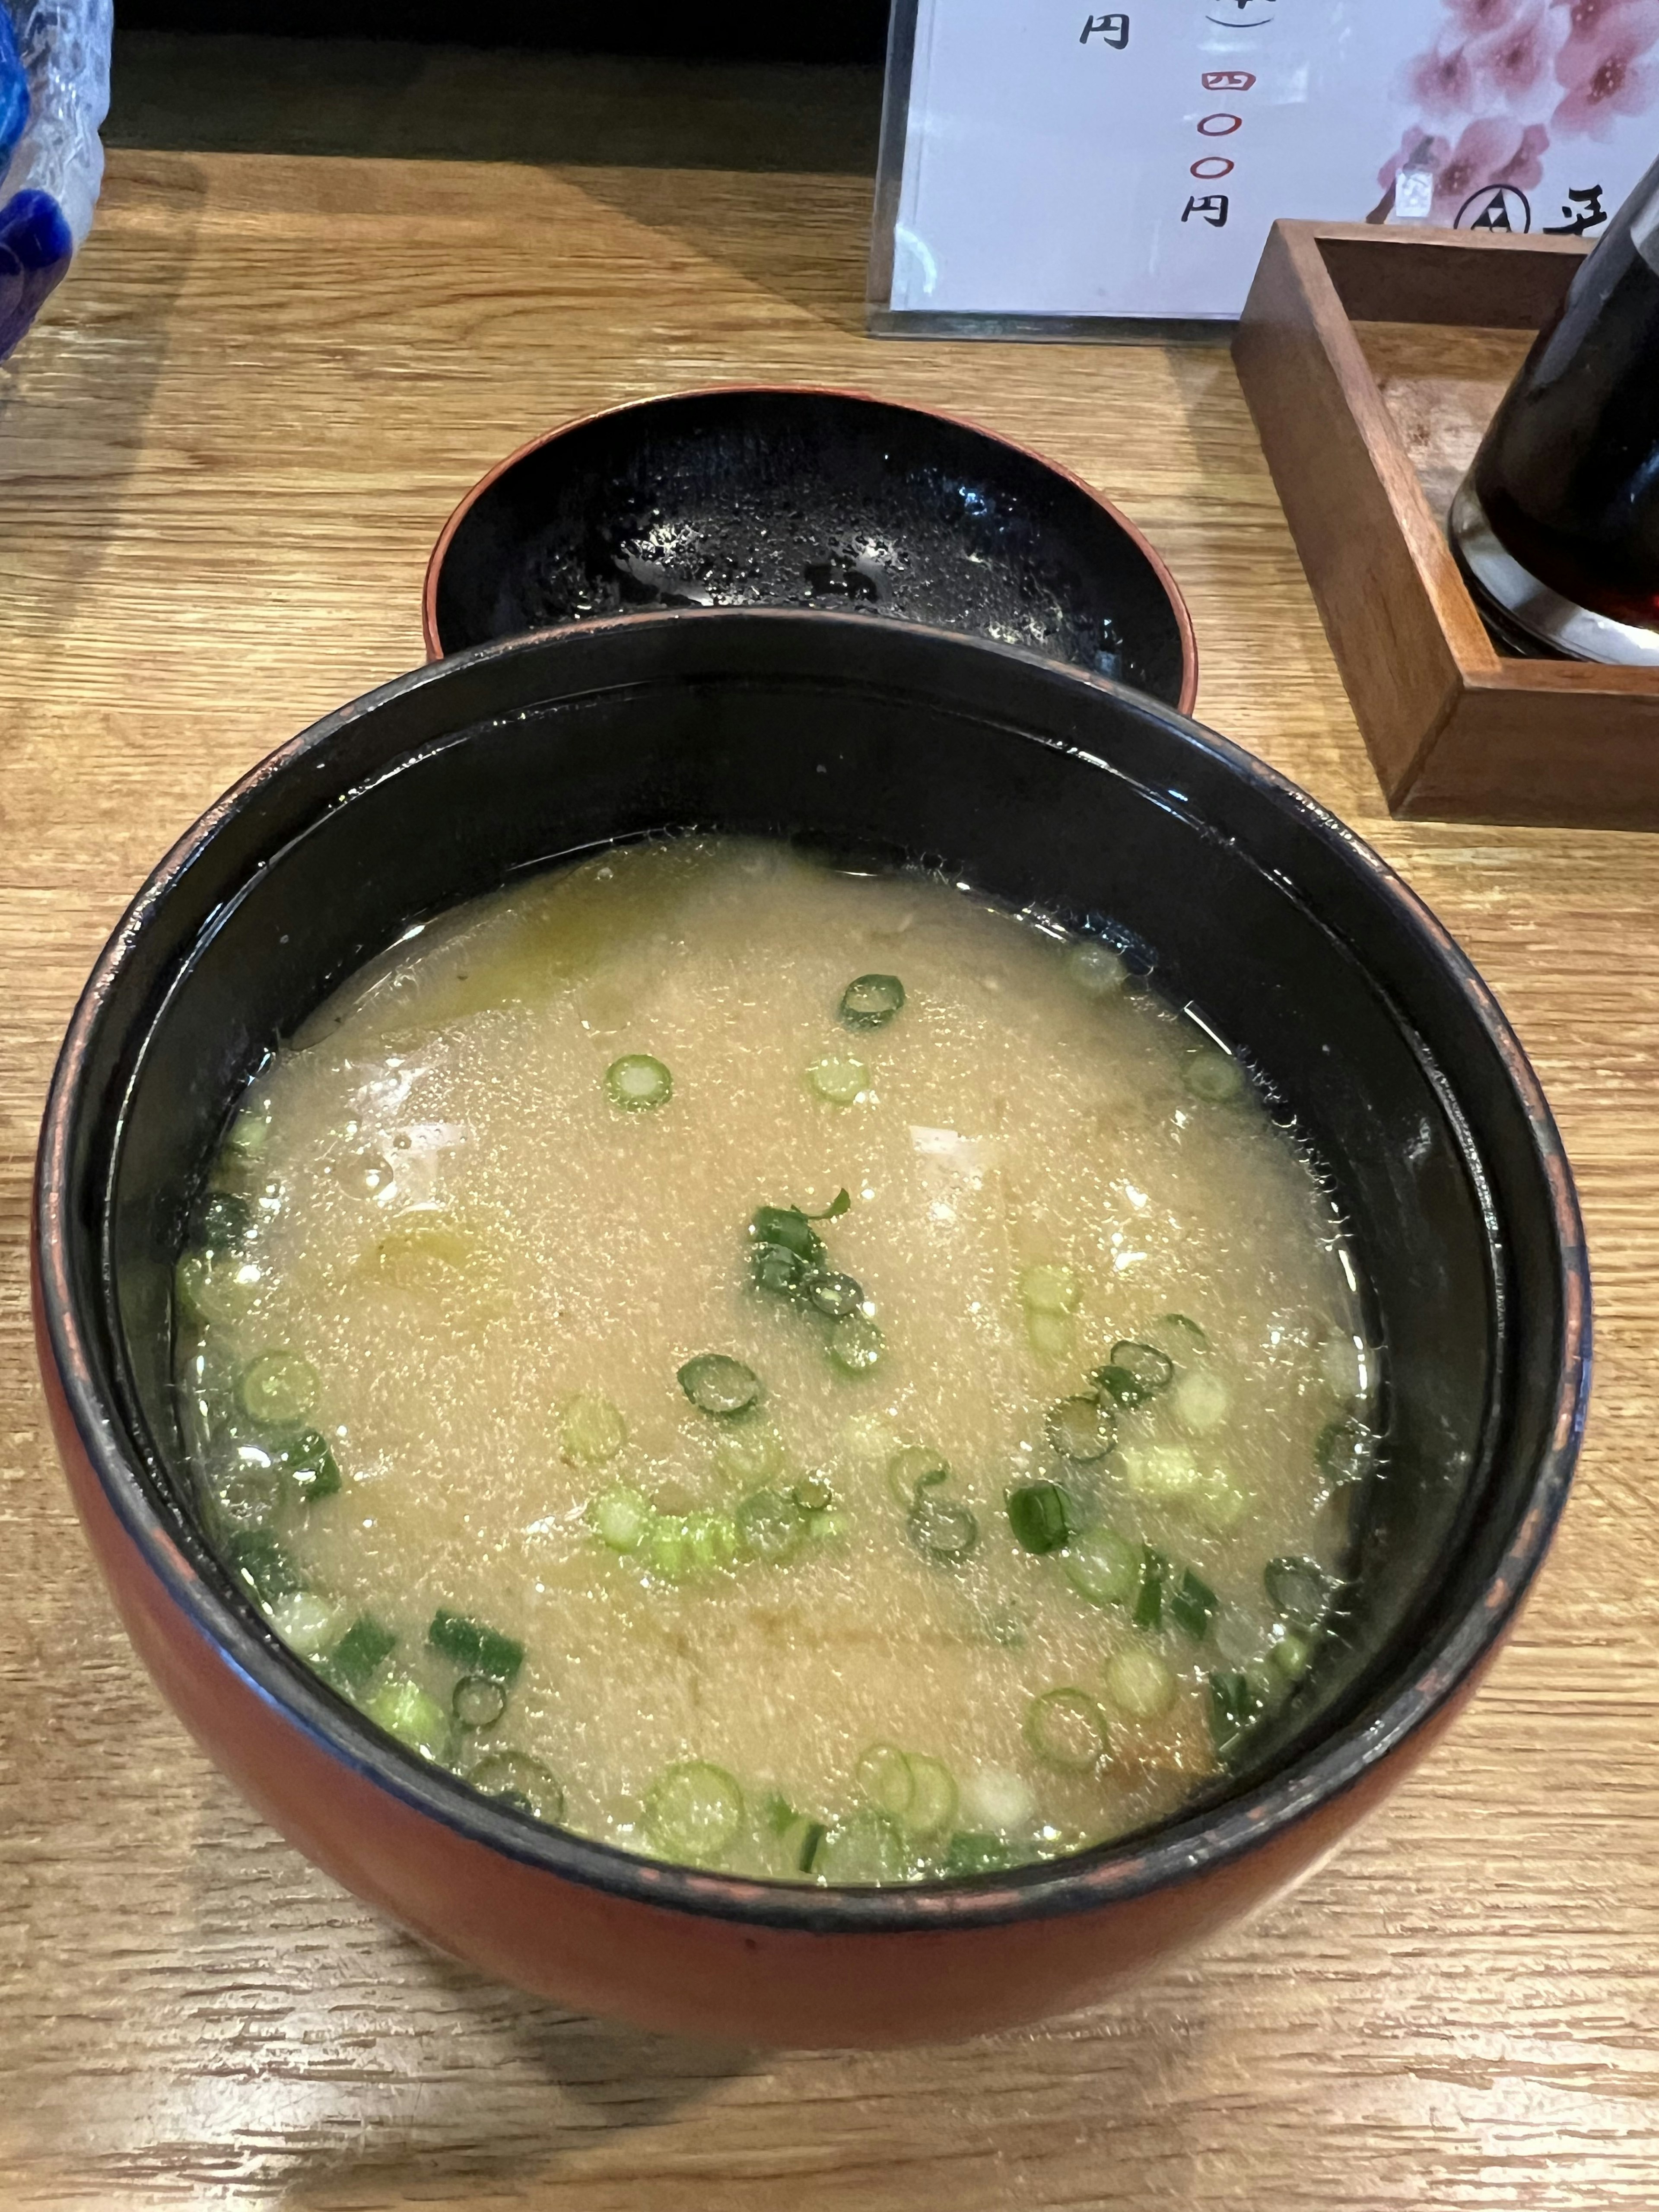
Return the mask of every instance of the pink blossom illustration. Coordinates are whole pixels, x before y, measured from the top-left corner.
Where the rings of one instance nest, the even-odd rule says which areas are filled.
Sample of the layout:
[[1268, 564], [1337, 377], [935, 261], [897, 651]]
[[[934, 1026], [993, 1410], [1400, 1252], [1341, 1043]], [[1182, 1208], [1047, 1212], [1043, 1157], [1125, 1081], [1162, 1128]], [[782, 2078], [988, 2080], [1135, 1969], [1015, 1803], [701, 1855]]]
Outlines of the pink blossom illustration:
[[1552, 126], [1565, 136], [1587, 136], [1604, 140], [1613, 136], [1617, 117], [1643, 114], [1659, 96], [1659, 69], [1650, 52], [1659, 40], [1659, 6], [1655, 0], [1620, 0], [1613, 6], [1602, 0], [1573, 0], [1571, 34], [1555, 58], [1554, 75], [1566, 92], [1552, 118]]
[[1379, 173], [1379, 184], [1391, 187], [1401, 168], [1428, 169], [1434, 177], [1434, 191], [1429, 222], [1449, 227], [1472, 195], [1505, 184], [1529, 191], [1542, 179], [1542, 155], [1550, 143], [1546, 129], [1508, 117], [1485, 117], [1468, 124], [1455, 145], [1415, 125], [1404, 134], [1399, 151]]
[[1404, 80], [1406, 95], [1423, 113], [1434, 118], [1452, 116], [1468, 110], [1474, 97], [1474, 72], [1466, 51], [1462, 46], [1449, 46], [1442, 41], [1431, 52], [1407, 64]]
[[1565, 9], [1534, 0], [1504, 27], [1470, 44], [1466, 50], [1475, 82], [1475, 105], [1488, 112], [1498, 106], [1524, 112], [1536, 106], [1540, 89], [1549, 87], [1554, 62], [1570, 33]]

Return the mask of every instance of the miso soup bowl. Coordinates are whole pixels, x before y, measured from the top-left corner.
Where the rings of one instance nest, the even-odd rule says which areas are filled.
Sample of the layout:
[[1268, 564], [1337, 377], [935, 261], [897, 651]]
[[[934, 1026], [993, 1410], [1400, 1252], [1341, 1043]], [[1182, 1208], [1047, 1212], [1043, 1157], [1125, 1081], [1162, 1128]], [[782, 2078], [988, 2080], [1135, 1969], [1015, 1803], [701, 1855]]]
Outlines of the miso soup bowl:
[[[40, 1352], [60, 1449], [91, 1542], [141, 1657], [197, 1739], [268, 1820], [340, 1882], [436, 1946], [526, 1990], [660, 2028], [759, 2042], [849, 2045], [962, 2036], [1078, 2007], [1270, 1898], [1306, 1871], [1427, 1752], [1492, 1656], [1549, 1543], [1577, 1448], [1589, 1371], [1589, 1283], [1571, 1179], [1537, 1081], [1490, 994], [1445, 933], [1363, 842], [1260, 762], [1171, 710], [1077, 670], [960, 635], [850, 616], [722, 611], [631, 617], [479, 649], [406, 676], [325, 720], [265, 760], [190, 831], [145, 885], [100, 959], [73, 1018], [49, 1096], [38, 1170], [35, 1291]], [[185, 1475], [168, 1381], [169, 1285], [186, 1206], [244, 1079], [340, 979], [418, 917], [560, 856], [688, 824], [805, 839], [825, 849], [928, 859], [1002, 902], [1117, 924], [1152, 964], [1155, 982], [1247, 1057], [1335, 1181], [1388, 1352], [1384, 1456], [1358, 1513], [1352, 1620], [1322, 1673], [1222, 1786], [1155, 1832], [1017, 1873], [890, 1890], [787, 1888], [652, 1862], [536, 1822], [418, 1760], [332, 1694], [276, 1641], [205, 1542]]]

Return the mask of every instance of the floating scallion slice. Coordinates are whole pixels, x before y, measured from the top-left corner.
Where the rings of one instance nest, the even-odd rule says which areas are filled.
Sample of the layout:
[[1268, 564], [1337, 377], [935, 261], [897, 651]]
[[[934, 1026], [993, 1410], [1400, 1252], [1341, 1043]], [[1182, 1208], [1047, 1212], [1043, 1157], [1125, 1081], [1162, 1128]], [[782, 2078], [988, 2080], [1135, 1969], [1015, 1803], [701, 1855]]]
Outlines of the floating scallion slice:
[[1168, 1560], [1151, 1547], [1142, 1546], [1139, 1578], [1132, 1615], [1135, 1627], [1154, 1632], [1162, 1627], [1165, 1595], [1170, 1571]]
[[619, 1485], [591, 1502], [586, 1516], [590, 1525], [603, 1543], [617, 1553], [627, 1554], [637, 1552], [645, 1540], [656, 1517], [648, 1502], [636, 1492]]
[[1171, 1620], [1193, 1642], [1201, 1642], [1208, 1633], [1218, 1608], [1217, 1594], [1189, 1567], [1182, 1571], [1178, 1580], [1171, 1580], [1165, 1589], [1165, 1604]]
[[1266, 1701], [1249, 1675], [1241, 1671], [1217, 1672], [1209, 1675], [1209, 1711], [1212, 1734], [1217, 1753], [1224, 1760], [1231, 1760], [1242, 1748], [1250, 1731], [1265, 1710]]
[[314, 1409], [320, 1390], [320, 1379], [315, 1368], [301, 1356], [287, 1350], [273, 1350], [258, 1357], [243, 1370], [236, 1383], [236, 1398], [244, 1413], [259, 1429], [281, 1430], [301, 1426]]
[[234, 1119], [225, 1140], [227, 1148], [242, 1159], [252, 1160], [263, 1154], [268, 1144], [270, 1127], [270, 1101], [260, 1098], [242, 1109]]
[[472, 1732], [494, 1726], [504, 1714], [508, 1698], [506, 1686], [500, 1679], [488, 1674], [475, 1674], [460, 1676], [452, 1693], [451, 1711], [457, 1725]]
[[806, 1274], [798, 1285], [803, 1301], [829, 1319], [839, 1320], [860, 1310], [866, 1300], [862, 1286], [851, 1276], [818, 1269]]
[[890, 1742], [880, 1741], [869, 1746], [859, 1759], [854, 1771], [854, 1784], [866, 1800], [878, 1811], [905, 1826], [916, 1794], [916, 1782], [910, 1760], [902, 1750]]
[[435, 1612], [428, 1631], [427, 1643], [435, 1651], [463, 1668], [510, 1685], [523, 1665], [525, 1652], [522, 1644], [471, 1618], [441, 1607]]
[[214, 1327], [229, 1326], [244, 1317], [250, 1310], [261, 1279], [260, 1269], [252, 1260], [235, 1253], [216, 1254], [200, 1251], [186, 1253], [177, 1263], [174, 1277], [175, 1297], [188, 1320]]
[[334, 1647], [321, 1671], [333, 1686], [354, 1696], [362, 1690], [396, 1647], [398, 1639], [397, 1634], [368, 1613], [360, 1615]]
[[678, 1763], [664, 1771], [649, 1792], [645, 1803], [645, 1828], [654, 1848], [666, 1858], [707, 1866], [718, 1859], [737, 1838], [745, 1816], [742, 1792], [733, 1776], [706, 1760]]
[[905, 1006], [906, 994], [901, 980], [890, 975], [868, 974], [857, 977], [845, 988], [839, 1006], [840, 1018], [848, 1028], [862, 1030], [879, 1028], [889, 1024]]
[[204, 1250], [216, 1256], [236, 1251], [251, 1238], [255, 1224], [254, 1211], [246, 1199], [233, 1192], [217, 1191], [209, 1194], [199, 1207], [196, 1227], [197, 1240]]
[[1103, 1668], [1104, 1685], [1109, 1701], [1121, 1711], [1136, 1721], [1157, 1718], [1174, 1703], [1177, 1687], [1171, 1670], [1158, 1654], [1137, 1644], [1114, 1654]]
[[1140, 1586], [1142, 1563], [1138, 1548], [1110, 1527], [1092, 1528], [1072, 1537], [1060, 1556], [1060, 1568], [1075, 1590], [1091, 1603], [1127, 1606], [1134, 1601]]
[[793, 1486], [790, 1496], [810, 1516], [830, 1512], [836, 1503], [834, 1489], [828, 1479], [821, 1474], [811, 1474]]
[[748, 1234], [760, 1247], [778, 1246], [792, 1252], [809, 1267], [821, 1265], [824, 1254], [824, 1245], [812, 1226], [811, 1218], [799, 1208], [769, 1206], [759, 1206], [750, 1222]]
[[626, 1111], [651, 1110], [664, 1105], [672, 1095], [673, 1079], [666, 1064], [651, 1055], [637, 1054], [621, 1056], [608, 1066], [604, 1081], [612, 1104]]
[[314, 1663], [323, 1659], [345, 1627], [345, 1609], [340, 1603], [310, 1590], [301, 1590], [276, 1602], [267, 1611], [270, 1626], [283, 1643], [301, 1656]]
[[561, 1449], [565, 1459], [580, 1466], [599, 1466], [613, 1458], [627, 1441], [627, 1427], [620, 1411], [607, 1399], [596, 1392], [581, 1392], [572, 1397], [563, 1407], [561, 1418]]
[[1127, 969], [1121, 954], [1114, 948], [1098, 940], [1086, 939], [1072, 945], [1066, 957], [1066, 972], [1074, 985], [1088, 996], [1103, 1000], [1118, 994], [1127, 979]]
[[735, 1521], [739, 1546], [750, 1556], [769, 1565], [782, 1565], [795, 1557], [809, 1534], [809, 1516], [794, 1498], [774, 1489], [760, 1488], [745, 1496], [736, 1510]]
[[1093, 1772], [1109, 1754], [1110, 1737], [1105, 1717], [1097, 1700], [1079, 1686], [1063, 1685], [1034, 1698], [1028, 1705], [1022, 1729], [1032, 1754], [1043, 1765], [1059, 1772], [1077, 1774]]
[[235, 1572], [262, 1607], [268, 1607], [299, 1592], [304, 1586], [303, 1579], [284, 1547], [270, 1529], [261, 1527], [243, 1528], [230, 1537], [224, 1549]]
[[1006, 1871], [1020, 1863], [1021, 1855], [1018, 1849], [997, 1834], [978, 1832], [958, 1832], [951, 1836], [945, 1857], [945, 1872], [953, 1878], [965, 1878]]
[[829, 1831], [824, 1822], [803, 1817], [793, 1824], [784, 1838], [786, 1853], [795, 1870], [804, 1875], [814, 1875], [818, 1869], [818, 1863]]
[[1264, 1586], [1270, 1602], [1279, 1617], [1293, 1629], [1311, 1630], [1318, 1626], [1330, 1607], [1336, 1589], [1333, 1581], [1316, 1562], [1306, 1558], [1284, 1556], [1269, 1560], [1264, 1571]]
[[808, 1262], [792, 1249], [781, 1244], [764, 1243], [758, 1245], [750, 1255], [753, 1279], [758, 1289], [776, 1296], [791, 1297], [811, 1272]]
[[764, 1484], [782, 1468], [785, 1455], [782, 1443], [775, 1431], [764, 1420], [731, 1423], [717, 1434], [714, 1452], [714, 1464], [722, 1477], [734, 1483], [753, 1486]]
[[1091, 1397], [1077, 1396], [1063, 1400], [1051, 1407], [1046, 1417], [1046, 1431], [1052, 1446], [1066, 1458], [1085, 1465], [1097, 1462], [1109, 1455], [1116, 1440], [1117, 1425], [1113, 1406]]
[[873, 1808], [865, 1808], [830, 1827], [817, 1854], [815, 1870], [821, 1879], [836, 1887], [876, 1886], [901, 1881], [906, 1874], [908, 1856], [902, 1834], [896, 1822]]
[[1113, 1344], [1109, 1361], [1093, 1377], [1098, 1393], [1127, 1409], [1138, 1407], [1166, 1389], [1172, 1378], [1175, 1365], [1168, 1355], [1152, 1346], [1138, 1340], [1123, 1340]]
[[908, 1516], [908, 1532], [913, 1546], [933, 1564], [954, 1567], [967, 1559], [977, 1547], [980, 1535], [978, 1520], [969, 1507], [942, 1499], [928, 1490], [919, 1492]]
[[316, 1430], [306, 1430], [295, 1438], [280, 1445], [276, 1459], [305, 1504], [314, 1504], [340, 1491], [343, 1477], [329, 1440]]
[[448, 1717], [434, 1698], [410, 1679], [397, 1678], [385, 1683], [361, 1707], [367, 1717], [410, 1750], [431, 1762], [441, 1759], [448, 1747], [451, 1732]]
[[1071, 1498], [1058, 1483], [1041, 1482], [1018, 1486], [1009, 1493], [1006, 1507], [1010, 1526], [1018, 1543], [1028, 1553], [1041, 1555], [1061, 1549], [1073, 1532], [1076, 1517]]
[[1080, 1288], [1074, 1270], [1062, 1264], [1041, 1264], [1026, 1268], [1020, 1276], [1018, 1287], [1021, 1303], [1030, 1314], [1068, 1315], [1075, 1310], [1080, 1297]]
[[556, 1823], [562, 1818], [565, 1802], [563, 1789], [555, 1775], [541, 1761], [515, 1749], [494, 1749], [466, 1770], [465, 1778], [475, 1790], [544, 1822]]
[[688, 1361], [678, 1370], [678, 1380], [686, 1396], [697, 1409], [714, 1417], [728, 1418], [742, 1413], [757, 1402], [761, 1384], [751, 1369], [732, 1357], [717, 1353], [704, 1353]]
[[1247, 1082], [1239, 1063], [1231, 1054], [1216, 1047], [1201, 1048], [1187, 1063], [1182, 1074], [1187, 1087], [1193, 1095], [1207, 1103], [1220, 1104], [1232, 1103], [1243, 1095]]
[[831, 1363], [847, 1375], [863, 1376], [876, 1369], [884, 1355], [884, 1340], [878, 1325], [862, 1312], [853, 1311], [834, 1323], [827, 1341], [827, 1352]]
[[1305, 1674], [1314, 1657], [1314, 1645], [1311, 1636], [1288, 1628], [1270, 1650], [1269, 1659], [1275, 1668], [1288, 1681], [1296, 1682]]
[[959, 1795], [954, 1776], [943, 1761], [926, 1754], [911, 1753], [907, 1755], [913, 1781], [913, 1793], [903, 1823], [907, 1833], [919, 1841], [925, 1841], [947, 1829], [956, 1818]]
[[890, 1457], [885, 1469], [890, 1492], [900, 1505], [909, 1510], [924, 1490], [939, 1486], [951, 1479], [951, 1465], [933, 1446], [906, 1445]]
[[1366, 1474], [1375, 1455], [1377, 1441], [1375, 1432], [1356, 1417], [1351, 1415], [1330, 1421], [1321, 1431], [1315, 1446], [1316, 1462], [1330, 1482], [1340, 1486], [1357, 1482]]
[[868, 1089], [871, 1079], [867, 1066], [851, 1057], [827, 1056], [810, 1065], [805, 1073], [807, 1085], [817, 1097], [838, 1107], [850, 1106]]

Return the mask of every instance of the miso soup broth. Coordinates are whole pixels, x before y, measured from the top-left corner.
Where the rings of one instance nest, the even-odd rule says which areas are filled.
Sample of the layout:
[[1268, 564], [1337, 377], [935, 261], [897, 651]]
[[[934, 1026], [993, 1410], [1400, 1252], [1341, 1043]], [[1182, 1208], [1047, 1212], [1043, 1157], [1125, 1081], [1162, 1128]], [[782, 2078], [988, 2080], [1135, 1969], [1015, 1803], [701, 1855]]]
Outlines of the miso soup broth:
[[981, 1872], [1073, 1851], [1169, 1817], [1239, 1755], [1261, 1721], [1295, 1697], [1339, 1623], [1350, 1499], [1371, 1449], [1376, 1365], [1332, 1201], [1232, 1058], [1097, 938], [1071, 936], [923, 873], [854, 876], [768, 844], [689, 836], [611, 850], [471, 903], [416, 931], [342, 987], [259, 1075], [228, 1133], [177, 1269], [178, 1376], [208, 1525], [282, 1639], [394, 1738], [520, 1809], [638, 1852], [793, 1882], [871, 1883]]

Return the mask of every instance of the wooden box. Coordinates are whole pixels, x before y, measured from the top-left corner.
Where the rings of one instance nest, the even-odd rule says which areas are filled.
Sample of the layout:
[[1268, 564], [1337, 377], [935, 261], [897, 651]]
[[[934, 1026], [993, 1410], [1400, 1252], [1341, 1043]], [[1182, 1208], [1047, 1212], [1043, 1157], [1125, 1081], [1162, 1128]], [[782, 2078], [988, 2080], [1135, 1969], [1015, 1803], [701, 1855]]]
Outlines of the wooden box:
[[1533, 334], [1557, 306], [1588, 247], [1577, 240], [1282, 221], [1273, 228], [1232, 346], [1234, 361], [1337, 662], [1391, 811], [1411, 816], [1626, 827], [1659, 826], [1659, 672], [1508, 656], [1490, 641], [1446, 543], [1443, 521], [1451, 495]]

